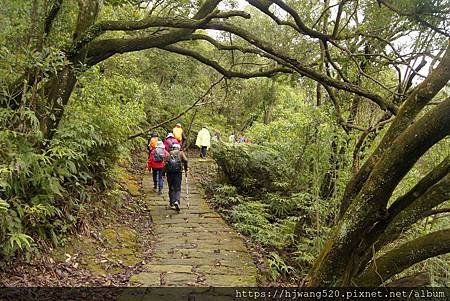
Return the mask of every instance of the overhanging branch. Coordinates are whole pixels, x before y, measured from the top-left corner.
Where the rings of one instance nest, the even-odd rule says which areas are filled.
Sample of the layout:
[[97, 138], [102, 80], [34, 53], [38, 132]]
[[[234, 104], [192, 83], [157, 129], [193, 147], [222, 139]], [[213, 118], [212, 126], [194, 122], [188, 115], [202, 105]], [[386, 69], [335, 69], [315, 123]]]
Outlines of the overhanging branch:
[[312, 29], [306, 26], [296, 11], [284, 2], [285, 1], [279, 0], [270, 0], [272, 1], [285, 11], [292, 16], [299, 29], [305, 34], [313, 38], [317, 38], [324, 41], [327, 41], [331, 39], [331, 37], [318, 31]]
[[[141, 20], [135, 21], [104, 21], [90, 27], [82, 39], [78, 40], [77, 43], [72, 46], [70, 52], [75, 52], [83, 46], [89, 43], [102, 34], [108, 31], [133, 31], [145, 29], [153, 27], [165, 27], [174, 28], [195, 29], [199, 28], [206, 23], [215, 18], [229, 18], [234, 16], [238, 16], [249, 19], [251, 17], [248, 13], [241, 11], [227, 11], [225, 12], [214, 12], [201, 19], [193, 19], [177, 17], [168, 17], [150, 16]], [[112, 40], [119, 41], [124, 39], [114, 39]]]
[[270, 44], [260, 39], [255, 35], [247, 31], [228, 22], [218, 22], [213, 20], [204, 26], [204, 28], [209, 29], [221, 30], [223, 31], [230, 32], [244, 39], [249, 43], [270, 54], [277, 58], [279, 63], [284, 62], [284, 65], [292, 68], [300, 74], [310, 78], [322, 84], [331, 86], [335, 88], [360, 95], [369, 99], [376, 103], [384, 110], [388, 110], [394, 114], [397, 114], [398, 109], [394, 104], [384, 99], [379, 95], [372, 92], [360, 86], [350, 83], [339, 81], [317, 71], [300, 61], [286, 54], [280, 49], [276, 48]]
[[[128, 39], [111, 39], [94, 42], [89, 43], [89, 48], [88, 57], [100, 57], [107, 53], [122, 53], [141, 50], [172, 44], [184, 39], [195, 31], [195, 27], [186, 29], [172, 30], [171, 32], [142, 38]], [[201, 20], [206, 18], [214, 11], [221, 0], [205, 0], [193, 18], [190, 20], [195, 23], [197, 20]], [[74, 55], [80, 47], [80, 45], [76, 43], [68, 51], [69, 55]], [[79, 40], [86, 39], [92, 41], [88, 34]], [[83, 42], [81, 44], [82, 47]]]
[[159, 47], [159, 48], [167, 51], [191, 57], [206, 65], [211, 67], [220, 73], [227, 78], [246, 78], [244, 79], [259, 77], [271, 77], [279, 73], [293, 73], [292, 69], [280, 67], [265, 71], [257, 71], [245, 73], [228, 70], [223, 67], [217, 62], [203, 56], [197, 52], [184, 48], [178, 47], [171, 45], [167, 45], [169, 46]]

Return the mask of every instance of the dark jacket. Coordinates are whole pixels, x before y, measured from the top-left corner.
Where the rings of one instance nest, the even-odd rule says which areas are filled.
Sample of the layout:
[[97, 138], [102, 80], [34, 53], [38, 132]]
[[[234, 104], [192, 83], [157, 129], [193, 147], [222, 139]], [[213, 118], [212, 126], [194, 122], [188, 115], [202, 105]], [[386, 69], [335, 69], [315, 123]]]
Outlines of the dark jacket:
[[184, 171], [187, 172], [188, 168], [188, 160], [184, 152], [176, 149], [169, 152], [169, 156], [165, 157], [165, 162], [168, 162], [170, 158], [170, 156], [174, 155], [175, 156], [179, 156], [184, 168]]

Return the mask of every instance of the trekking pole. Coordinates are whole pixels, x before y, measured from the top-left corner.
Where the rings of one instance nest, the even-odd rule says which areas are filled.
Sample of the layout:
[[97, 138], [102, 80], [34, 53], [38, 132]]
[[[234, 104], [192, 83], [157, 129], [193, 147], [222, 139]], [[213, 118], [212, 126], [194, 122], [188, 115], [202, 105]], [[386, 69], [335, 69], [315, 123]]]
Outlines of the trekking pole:
[[188, 210], [190, 206], [189, 199], [189, 190], [188, 179], [188, 175], [186, 171], [185, 178], [186, 189], [187, 201], [187, 206]]

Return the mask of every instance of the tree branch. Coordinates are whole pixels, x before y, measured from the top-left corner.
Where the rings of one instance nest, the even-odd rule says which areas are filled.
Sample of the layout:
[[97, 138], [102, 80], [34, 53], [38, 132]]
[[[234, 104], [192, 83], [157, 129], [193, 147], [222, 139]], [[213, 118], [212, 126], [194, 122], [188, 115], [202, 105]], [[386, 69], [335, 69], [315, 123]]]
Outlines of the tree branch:
[[[72, 46], [70, 52], [75, 52], [81, 47], [89, 43], [107, 31], [132, 31], [146, 29], [152, 27], [167, 27], [174, 28], [195, 29], [199, 28], [206, 23], [215, 18], [229, 18], [235, 16], [239, 16], [248, 19], [251, 17], [248, 13], [241, 11], [228, 11], [224, 12], [214, 12], [200, 19], [192, 19], [177, 17], [165, 17], [151, 16], [138, 21], [106, 21], [96, 24], [89, 28], [83, 38], [79, 40], [76, 44]], [[123, 41], [123, 39], [111, 39], [117, 41]]]
[[316, 71], [302, 62], [285, 54], [281, 49], [278, 49], [271, 45], [261, 40], [256, 36], [245, 30], [227, 22], [222, 22], [212, 21], [204, 26], [205, 28], [225, 31], [230, 32], [242, 38], [251, 44], [278, 58], [277, 62], [281, 63], [286, 66], [292, 68], [299, 73], [323, 84], [331, 86], [340, 90], [343, 90], [360, 95], [369, 99], [379, 105], [382, 109], [391, 111], [395, 115], [398, 109], [394, 104], [384, 99], [380, 96], [367, 90], [360, 86], [336, 80], [326, 75]]
[[406, 243], [396, 248], [377, 259], [375, 259], [366, 271], [356, 279], [356, 283], [360, 286], [369, 287], [379, 286], [391, 277], [399, 273], [413, 265], [429, 258], [444, 254], [450, 252], [450, 229], [434, 232]]
[[423, 219], [424, 218], [435, 215], [443, 213], [450, 213], [450, 208], [444, 208], [440, 209], [437, 209], [425, 211], [422, 215]]
[[281, 0], [271, 0], [284, 10], [290, 15], [292, 16], [299, 29], [305, 34], [313, 38], [317, 38], [321, 40], [326, 41], [330, 40], [332, 37], [329, 36], [318, 31], [312, 29], [306, 26], [296, 11]]
[[159, 47], [161, 49], [172, 52], [191, 57], [206, 65], [211, 67], [223, 75], [224, 77], [229, 78], [235, 77], [240, 78], [245, 78], [245, 79], [257, 77], [271, 77], [281, 72], [284, 73], [293, 73], [292, 69], [280, 67], [271, 70], [245, 73], [228, 70], [223, 67], [218, 63], [205, 57], [194, 51], [184, 48], [168, 45], [170, 46]]
[[270, 12], [269, 7], [268, 5], [263, 2], [265, 1], [257, 0], [247, 0], [247, 2], [271, 18], [276, 24], [281, 25], [288, 26], [292, 28], [298, 32], [302, 33], [302, 32], [298, 27], [297, 25], [291, 22], [287, 21], [283, 21], [278, 18], [274, 13]]
[[340, 22], [343, 10], [343, 8], [346, 2], [346, 0], [342, 0], [339, 4], [338, 9], [338, 11], [336, 16], [335, 23], [332, 35], [333, 38], [336, 38], [337, 36], [338, 35]]
[[330, 5], [324, 9], [314, 23], [312, 27], [314, 29], [320, 21], [329, 10], [334, 7], [339, 5], [339, 3], [335, 3], [335, 4]]
[[366, 236], [373, 226], [385, 218], [386, 207], [391, 195], [399, 183], [421, 156], [435, 144], [450, 134], [450, 123], [447, 118], [450, 114], [450, 99], [444, 102], [425, 114], [421, 118], [411, 125], [394, 141], [389, 149], [375, 165], [372, 172], [365, 182], [357, 196], [353, 200], [344, 215], [331, 232], [318, 258], [310, 272], [308, 285], [313, 286], [327, 285], [331, 284], [337, 275], [343, 275], [350, 259], [354, 256], [354, 252], [361, 243], [361, 238]]
[[[426, 217], [425, 213], [442, 203], [450, 199], [450, 174], [444, 177], [438, 182], [425, 191], [422, 195], [412, 200], [411, 201], [410, 205], [400, 212], [395, 215], [389, 217], [388, 222], [383, 224], [387, 224], [383, 231], [377, 231], [382, 233], [381, 234], [374, 246], [375, 250], [378, 250], [389, 243], [395, 240], [415, 223], [420, 220]], [[376, 228], [383, 228], [383, 225], [377, 225], [373, 231], [379, 230]]]
[[407, 79], [404, 86], [403, 93], [405, 93], [409, 90], [412, 85], [413, 80], [415, 76], [416, 75], [420, 73], [418, 73], [427, 63], [428, 62], [424, 59], [422, 59], [422, 60], [416, 68], [412, 68], [411, 70], [413, 71]]
[[379, 251], [381, 248], [394, 241], [407, 229], [417, 221], [424, 218], [425, 213], [445, 201], [449, 198], [450, 182], [450, 178], [449, 174], [450, 170], [450, 156], [447, 156], [443, 161], [424, 177], [409, 191], [398, 199], [389, 207], [386, 218], [375, 225], [365, 237], [356, 254], [363, 254], [360, 269], [364, 268], [370, 260], [375, 252]]
[[431, 284], [431, 276], [429, 271], [424, 271], [426, 272], [422, 272], [408, 276], [406, 276], [388, 283], [386, 287], [410, 287], [408, 288], [415, 287], [423, 287], [430, 286]]
[[[195, 31], [196, 27], [191, 28], [175, 30], [168, 33], [150, 36], [142, 38], [124, 39], [108, 39], [90, 43], [88, 57], [97, 57], [101, 56], [105, 53], [122, 53], [141, 50], [172, 44], [184, 39]], [[221, 0], [206, 0], [198, 11], [188, 23], [198, 25], [198, 23], [206, 22], [205, 18], [213, 12]], [[74, 43], [68, 52], [72, 55], [77, 52], [77, 50], [80, 46], [80, 44]], [[85, 35], [82, 39], [81, 45], [87, 41], [92, 41], [92, 37], [89, 35]]]
[[336, 64], [332, 59], [329, 51], [328, 44], [325, 42], [323, 42], [323, 45], [325, 52], [327, 60], [333, 67], [338, 73], [340, 77], [341, 77], [344, 82], [348, 83], [350, 82], [343, 73], [342, 71]]
[[45, 19], [44, 32], [44, 36], [48, 35], [50, 33], [53, 22], [57, 15], [62, 5], [62, 1], [64, 0], [54, 0], [53, 4], [50, 10]]
[[398, 114], [380, 143], [377, 148], [366, 161], [360, 170], [350, 181], [347, 186], [343, 196], [339, 216], [342, 217], [349, 205], [352, 199], [357, 195], [371, 173], [376, 163], [391, 146], [394, 140], [406, 130], [411, 124], [419, 113], [426, 105], [446, 84], [450, 79], [450, 43], [439, 65], [428, 75], [426, 79], [415, 88], [409, 95], [402, 105]]
[[338, 123], [339, 124], [343, 127], [344, 131], [348, 134], [349, 133], [348, 126], [349, 128], [349, 124], [347, 124], [342, 116], [342, 115], [339, 103], [335, 95], [331, 89], [331, 88], [325, 85], [323, 85], [323, 86], [327, 92], [335, 108], [336, 115]]
[[235, 50], [239, 51], [243, 53], [249, 53], [259, 55], [259, 56], [267, 58], [277, 62], [283, 65], [285, 62], [272, 55], [257, 48], [252, 48], [244, 47], [236, 45], [225, 45], [220, 43], [211, 37], [207, 35], [201, 34], [192, 34], [189, 39], [192, 40], [204, 40], [208, 42], [213, 45], [216, 49], [220, 50], [224, 50], [231, 51]]
[[389, 216], [395, 216], [401, 212], [411, 204], [419, 197], [423, 195], [428, 189], [437, 183], [443, 178], [450, 173], [450, 156], [448, 156], [430, 172], [417, 183], [412, 189], [402, 196], [395, 200], [389, 208]]
[[377, 0], [377, 1], [396, 13], [401, 16], [404, 16], [409, 17], [418, 22], [423, 26], [427, 27], [433, 30], [434, 31], [446, 36], [446, 37], [450, 38], [450, 33], [447, 32], [431, 24], [425, 20], [420, 17], [417, 13], [413, 12], [409, 12], [403, 11], [389, 2], [385, 0]]

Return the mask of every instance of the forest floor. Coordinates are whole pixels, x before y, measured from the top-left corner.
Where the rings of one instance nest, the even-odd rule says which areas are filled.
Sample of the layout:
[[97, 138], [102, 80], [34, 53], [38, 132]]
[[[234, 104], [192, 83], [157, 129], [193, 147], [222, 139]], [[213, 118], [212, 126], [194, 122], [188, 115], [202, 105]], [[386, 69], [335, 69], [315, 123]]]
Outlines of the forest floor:
[[180, 214], [168, 207], [167, 182], [161, 197], [154, 191], [151, 176], [142, 167], [145, 161], [141, 158], [133, 164], [122, 168], [124, 174], [120, 185], [126, 192], [122, 206], [109, 214], [105, 221], [94, 224], [83, 234], [73, 235], [64, 246], [49, 250], [31, 262], [17, 261], [6, 271], [0, 273], [0, 285], [18, 287], [28, 286], [255, 286], [263, 280], [258, 270], [260, 265], [251, 247], [236, 231], [230, 228], [214, 210], [210, 208], [199, 185], [207, 176], [216, 173], [212, 160], [190, 159], [190, 168], [187, 185], [183, 177], [181, 208]]

